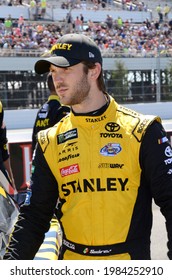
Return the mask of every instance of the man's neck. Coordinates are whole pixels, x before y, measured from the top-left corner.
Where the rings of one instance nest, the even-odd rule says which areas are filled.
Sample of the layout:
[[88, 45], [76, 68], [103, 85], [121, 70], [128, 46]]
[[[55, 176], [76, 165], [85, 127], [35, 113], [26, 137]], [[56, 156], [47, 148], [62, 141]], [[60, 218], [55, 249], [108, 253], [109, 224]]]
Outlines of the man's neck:
[[104, 95], [104, 102], [102, 102], [102, 106], [101, 106], [98, 108], [91, 110], [91, 109], [87, 112], [83, 110], [82, 112], [75, 111], [74, 107], [73, 109], [72, 107], [72, 111], [76, 116], [78, 115], [83, 116], [81, 115], [88, 116], [97, 116], [103, 114], [109, 105], [110, 101], [109, 97], [106, 93], [102, 94]]

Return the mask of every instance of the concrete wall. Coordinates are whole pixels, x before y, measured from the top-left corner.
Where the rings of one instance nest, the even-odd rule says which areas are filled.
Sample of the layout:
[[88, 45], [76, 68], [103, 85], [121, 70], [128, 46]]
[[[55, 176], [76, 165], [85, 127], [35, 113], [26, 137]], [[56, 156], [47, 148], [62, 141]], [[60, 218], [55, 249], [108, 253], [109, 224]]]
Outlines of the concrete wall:
[[[103, 9], [96, 11], [92, 9], [73, 9], [72, 12], [72, 16], [74, 19], [82, 13], [84, 17], [84, 21], [87, 22], [89, 19], [95, 21], [100, 22], [104, 21], [108, 13], [110, 15], [114, 18], [112, 19], [117, 19], [119, 15], [123, 20], [123, 21], [132, 19], [133, 22], [142, 23], [146, 18], [150, 20], [152, 19], [153, 13], [155, 13], [155, 11], [150, 11], [150, 10], [146, 12], [144, 11], [137, 11], [121, 10], [115, 6], [111, 9], [107, 8], [108, 9]], [[26, 20], [30, 20], [30, 11], [29, 6], [6, 6], [0, 5], [0, 18], [5, 18], [9, 16], [10, 14], [13, 19], [17, 19], [21, 14]], [[46, 12], [44, 19], [47, 20], [52, 21], [62, 21], [66, 18], [66, 14], [70, 11], [66, 9], [47, 7]], [[169, 16], [169, 18], [172, 18], [172, 11], [170, 11]]]
[[29, 19], [29, 11], [28, 7], [24, 6], [5, 6], [1, 5], [0, 8], [0, 18], [7, 18], [10, 14], [13, 19], [18, 19], [20, 16], [21, 14], [24, 18], [25, 19]]
[[[150, 69], [154, 70], [158, 68], [159, 67], [163, 70], [168, 68], [171, 67], [172, 62], [172, 58], [170, 57], [161, 57], [160, 59], [155, 57], [146, 58], [142, 57], [130, 58], [116, 58], [110, 57], [112, 58], [103, 58], [103, 69], [106, 70], [116, 70], [116, 63], [120, 61], [120, 62], [124, 64], [124, 67], [128, 70], [134, 71], [135, 70], [150, 70]], [[0, 57], [0, 71], [10, 71], [8, 70], [15, 71], [33, 71], [36, 61], [40, 59], [40, 57]]]
[[[82, 13], [84, 17], [84, 21], [92, 20], [95, 21], [100, 22], [105, 20], [107, 16], [107, 14], [109, 14], [115, 19], [117, 19], [119, 15], [124, 21], [132, 19], [133, 22], [137, 22], [140, 23], [144, 21], [147, 18], [151, 20], [151, 12], [126, 11], [122, 10], [117, 10], [113, 9], [109, 10], [108, 9], [95, 11], [95, 10], [88, 9], [90, 10], [84, 9], [73, 9], [72, 11], [72, 15], [73, 19], [74, 19]], [[9, 16], [10, 14], [13, 19], [17, 19], [21, 14], [27, 20], [31, 19], [30, 18], [30, 12], [29, 7], [25, 6], [2, 6], [1, 4], [0, 9], [0, 18], [5, 18]], [[44, 18], [45, 20], [62, 21], [66, 18], [66, 16], [69, 11], [69, 10], [57, 8], [47, 8], [46, 10], [46, 14]]]
[[[6, 125], [8, 129], [21, 129], [32, 128], [33, 126], [37, 111], [37, 109], [21, 109], [19, 110], [5, 110], [4, 114], [4, 118]], [[127, 107], [138, 111], [139, 112], [147, 114], [159, 115], [163, 120], [172, 120], [172, 102], [167, 102], [161, 103], [160, 101], [160, 103], [130, 104], [126, 104]]]
[[21, 109], [19, 110], [5, 110], [4, 113], [4, 120], [6, 124], [8, 130], [9, 129], [19, 129], [32, 128], [34, 123], [34, 121], [36, 117], [37, 109]]

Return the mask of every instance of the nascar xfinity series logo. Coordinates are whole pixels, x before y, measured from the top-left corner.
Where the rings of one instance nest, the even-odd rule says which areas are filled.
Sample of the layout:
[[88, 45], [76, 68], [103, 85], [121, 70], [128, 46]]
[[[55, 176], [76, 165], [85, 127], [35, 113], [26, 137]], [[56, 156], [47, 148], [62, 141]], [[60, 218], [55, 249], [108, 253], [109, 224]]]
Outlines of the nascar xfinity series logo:
[[100, 154], [104, 156], [114, 156], [121, 152], [122, 148], [121, 148], [120, 144], [116, 143], [109, 143], [103, 147], [100, 151]]

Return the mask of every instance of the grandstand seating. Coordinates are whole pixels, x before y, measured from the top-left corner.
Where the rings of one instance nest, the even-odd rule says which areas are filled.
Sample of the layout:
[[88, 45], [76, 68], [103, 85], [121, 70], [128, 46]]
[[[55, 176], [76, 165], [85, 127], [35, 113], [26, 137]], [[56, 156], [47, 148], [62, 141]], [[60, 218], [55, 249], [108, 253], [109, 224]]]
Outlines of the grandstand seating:
[[[111, 14], [114, 19], [119, 15], [124, 21], [128, 19], [128, 20], [132, 19], [133, 22], [143, 22], [146, 18], [151, 19], [157, 19], [158, 15], [155, 7], [159, 4], [159, 0], [146, 0], [143, 2], [137, 1], [135, 0], [127, 1], [127, 4], [125, 5], [125, 9], [123, 9], [122, 0], [113, 0], [111, 5], [107, 4], [105, 8], [103, 8], [99, 4], [99, 9], [95, 11], [93, 1], [89, 0], [81, 0], [80, 3], [81, 3], [80, 8], [76, 8], [76, 7], [72, 10], [72, 14], [73, 18], [74, 18], [81, 13], [83, 13], [85, 22], [90, 19], [96, 22], [103, 21], [103, 20], [107, 14]], [[47, 7], [45, 16], [43, 20], [58, 21], [63, 21], [70, 9], [61, 9], [62, 3], [68, 1], [57, 0], [59, 1], [53, 0], [49, 0], [47, 3]], [[29, 0], [23, 0], [23, 5], [17, 5], [9, 6], [1, 4], [0, 14], [0, 18], [5, 18], [10, 14], [14, 18], [18, 18], [22, 14], [25, 19], [30, 19], [29, 6]], [[161, 6], [163, 8], [165, 4], [169, 2], [170, 7], [170, 0], [165, 0]], [[172, 13], [170, 10], [169, 18], [172, 18]], [[139, 12], [141, 4], [143, 9], [143, 10]], [[130, 7], [132, 5], [133, 9], [134, 10], [130, 11]], [[110, 1], [105, 0], [106, 3]], [[73, 2], [78, 2], [77, 0]]]
[[[148, 12], [140, 11], [131, 11], [133, 12], [126, 10], [98, 10], [100, 11], [93, 10], [73, 9], [71, 13], [73, 18], [75, 18], [82, 13], [84, 17], [84, 21], [87, 22], [88, 20], [92, 20], [95, 22], [102, 22], [106, 18], [107, 14], [109, 14], [114, 18], [112, 19], [117, 19], [119, 15], [124, 21], [132, 19], [132, 22], [136, 22], [140, 23], [144, 21], [146, 18], [151, 19], [151, 14], [148, 10]], [[0, 11], [0, 18], [3, 19], [9, 16], [9, 13], [13, 19], [17, 19], [22, 14], [23, 16], [26, 20], [30, 20], [29, 8], [25, 6], [24, 7], [20, 6], [14, 6], [10, 7], [6, 6], [1, 6]], [[57, 21], [62, 21], [67, 18], [66, 17], [69, 10], [58, 8], [53, 8], [51, 7], [46, 9], [46, 13], [44, 19], [42, 20]]]
[[[152, 19], [150, 11], [138, 11], [120, 10], [119, 6], [117, 11], [112, 4], [111, 8], [95, 10], [90, 4], [89, 9], [82, 9], [76, 8], [70, 11], [74, 20], [81, 13], [84, 17], [84, 33], [90, 35], [97, 42], [101, 49], [103, 57], [103, 69], [106, 71], [116, 70], [116, 63], [120, 60], [124, 65], [128, 71], [152, 71], [155, 75], [158, 67], [163, 71], [168, 68], [172, 51], [172, 29], [170, 26], [166, 27], [167, 31], [163, 31], [164, 25], [158, 32], [154, 25], [155, 23]], [[0, 62], [0, 71], [3, 72], [2, 80], [8, 80], [8, 72], [14, 71], [20, 75], [24, 75], [22, 71], [26, 71], [26, 78], [30, 81], [28, 73], [32, 73], [31, 81], [36, 84], [34, 79], [37, 78], [33, 72], [33, 66], [40, 55], [47, 50], [52, 43], [60, 36], [61, 32], [67, 32], [66, 16], [70, 9], [61, 9], [59, 3], [63, 1], [48, 0], [50, 5], [47, 9], [45, 19], [37, 18], [37, 21], [31, 21], [29, 17], [29, 9], [28, 5], [20, 6], [1, 6], [0, 13], [0, 17], [8, 17], [10, 14], [13, 19], [18, 19], [21, 14], [24, 16], [26, 25], [23, 29], [20, 38], [16, 37], [12, 39], [14, 33], [3, 37], [3, 31], [1, 37]], [[108, 15], [112, 16], [114, 23], [113, 31], [106, 30], [105, 22]], [[118, 27], [115, 20], [119, 17], [123, 18], [124, 29]], [[93, 29], [86, 31], [88, 19], [96, 23]], [[47, 31], [48, 25], [60, 25], [60, 30], [52, 31], [51, 27]], [[29, 36], [27, 27], [32, 29], [33, 33], [39, 35], [35, 37]], [[45, 33], [38, 34], [37, 26], [42, 26]], [[148, 20], [152, 27], [148, 30], [145, 20]], [[13, 91], [10, 88], [11, 100], [14, 101]], [[33, 87], [30, 94], [34, 94], [34, 89]], [[168, 36], [164, 35], [163, 32], [168, 32]], [[2, 88], [2, 95], [4, 99], [4, 91]], [[13, 42], [10, 46], [8, 40]], [[9, 98], [9, 94], [6, 90], [6, 94]], [[15, 80], [17, 76], [13, 73]], [[6, 40], [3, 46], [3, 39]], [[25, 91], [20, 93], [25, 95]], [[17, 95], [19, 93], [17, 89]]]

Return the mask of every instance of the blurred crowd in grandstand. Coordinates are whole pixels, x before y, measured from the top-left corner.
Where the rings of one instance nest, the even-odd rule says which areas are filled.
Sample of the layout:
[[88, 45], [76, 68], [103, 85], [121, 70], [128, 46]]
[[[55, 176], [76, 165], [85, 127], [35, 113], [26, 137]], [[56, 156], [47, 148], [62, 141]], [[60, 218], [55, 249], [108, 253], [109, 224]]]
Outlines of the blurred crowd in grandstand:
[[[31, 1], [27, 0], [0, 0], [3, 5], [31, 5], [34, 3], [40, 7], [40, 19], [46, 11], [46, 5], [54, 5], [58, 3], [62, 9], [69, 9], [69, 12], [63, 22], [47, 22], [42, 20], [32, 21], [26, 21], [22, 15], [17, 19], [12, 19], [10, 15], [5, 19], [0, 21], [0, 55], [26, 55], [26, 51], [32, 51], [32, 54], [39, 55], [46, 52], [56, 41], [59, 37], [65, 33], [74, 32], [81, 32], [89, 36], [96, 41], [102, 51], [104, 56], [115, 56], [122, 55], [125, 57], [138, 55], [143, 57], [148, 56], [155, 56], [160, 54], [166, 56], [172, 56], [172, 18], [169, 18], [169, 13], [171, 8], [165, 1], [162, 5], [158, 3], [155, 9], [158, 17], [152, 20], [145, 19], [144, 23], [138, 24], [131, 21], [133, 20], [127, 20], [123, 22], [122, 18], [113, 19], [110, 13], [110, 9], [107, 9], [107, 14], [106, 18], [102, 18], [102, 22], [94, 22], [90, 20], [86, 23], [81, 12], [76, 18], [72, 18], [71, 7], [82, 8], [83, 3], [91, 5], [92, 8], [99, 7], [104, 8], [108, 5], [113, 5], [113, 0], [91, 0], [87, 1], [73, 0], [58, 1], [48, 0]], [[120, 7], [125, 9], [125, 5], [135, 5], [134, 7], [139, 11], [148, 9], [148, 5], [143, 2], [126, 0], [118, 0], [122, 6]], [[105, 7], [102, 7], [103, 3], [105, 3]]]
[[44, 8], [47, 6], [57, 6], [62, 8], [63, 9], [77, 8], [80, 9], [96, 9], [94, 10], [102, 9], [111, 8], [115, 6], [115, 2], [124, 9], [128, 9], [143, 10], [147, 10], [147, 5], [143, 4], [145, 3], [137, 0], [0, 0], [0, 5], [6, 5], [10, 6], [25, 5], [32, 7], [37, 6], [44, 6]]

